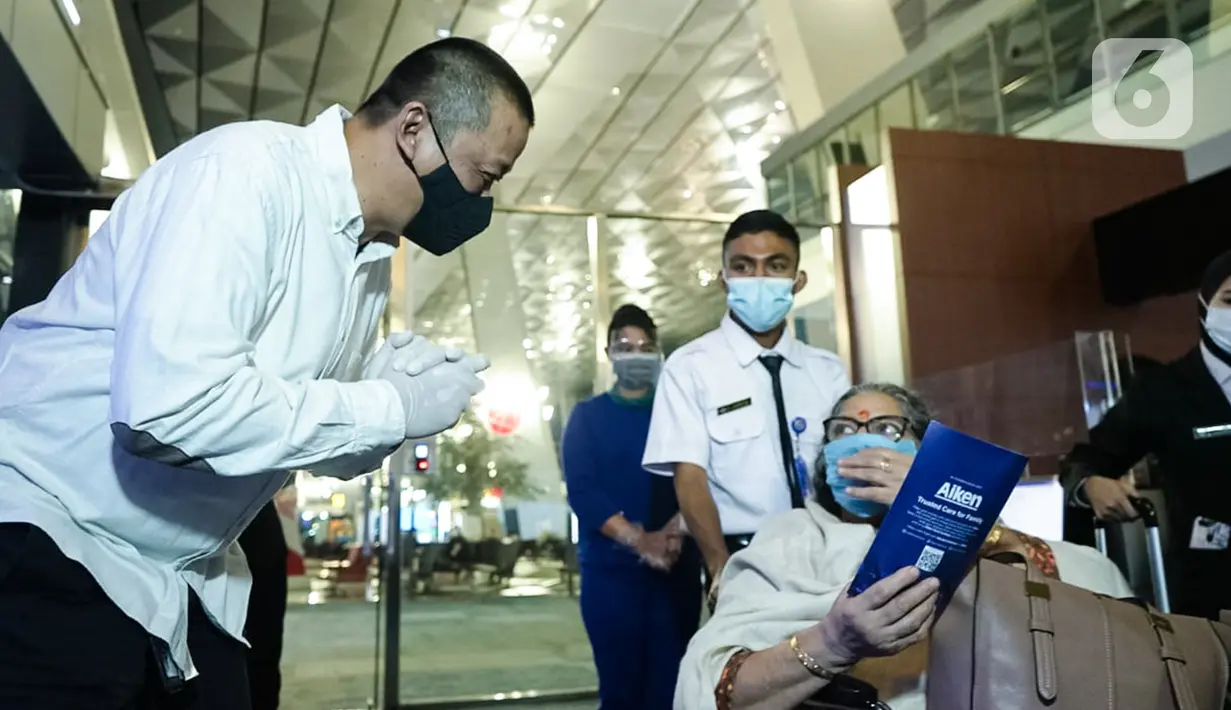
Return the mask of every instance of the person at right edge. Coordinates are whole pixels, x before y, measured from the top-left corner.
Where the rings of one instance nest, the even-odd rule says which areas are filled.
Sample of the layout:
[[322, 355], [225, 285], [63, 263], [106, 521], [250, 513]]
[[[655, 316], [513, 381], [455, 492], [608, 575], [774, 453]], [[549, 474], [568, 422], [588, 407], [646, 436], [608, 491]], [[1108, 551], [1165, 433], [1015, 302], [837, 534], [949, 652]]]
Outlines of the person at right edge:
[[799, 342], [785, 326], [794, 298], [807, 284], [807, 274], [800, 269], [800, 237], [794, 226], [774, 211], [758, 210], [739, 215], [724, 234], [722, 282], [730, 311], [718, 328], [676, 350], [664, 365], [656, 393], [643, 465], [653, 473], [673, 477], [687, 531], [696, 540], [704, 558], [710, 608], [717, 601], [718, 581], [730, 555], [746, 546], [763, 523], [778, 513], [804, 506], [823, 439], [823, 423], [837, 400], [850, 386], [850, 378], [837, 355]]
[[1089, 443], [1076, 444], [1064, 462], [1063, 481], [1072, 500], [1106, 521], [1125, 521], [1137, 516], [1132, 500], [1138, 493], [1131, 484], [1120, 480], [1124, 473], [1150, 453], [1158, 458], [1162, 490], [1166, 498], [1172, 541], [1167, 560], [1173, 613], [1217, 619], [1222, 609], [1231, 609], [1231, 555], [1228, 551], [1228, 537], [1231, 532], [1231, 363], [1231, 251], [1216, 258], [1203, 274], [1197, 303], [1202, 332], [1200, 342], [1185, 356], [1133, 381], [1119, 400], [1090, 432]]

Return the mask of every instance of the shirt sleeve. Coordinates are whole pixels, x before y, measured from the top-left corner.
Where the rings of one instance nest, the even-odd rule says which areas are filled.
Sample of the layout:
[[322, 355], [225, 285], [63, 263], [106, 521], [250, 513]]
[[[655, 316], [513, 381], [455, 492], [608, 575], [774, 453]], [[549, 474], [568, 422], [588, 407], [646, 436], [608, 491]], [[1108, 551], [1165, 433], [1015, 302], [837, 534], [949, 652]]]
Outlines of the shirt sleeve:
[[676, 463], [689, 463], [709, 470], [710, 443], [700, 391], [691, 372], [677, 360], [671, 360], [664, 368], [656, 388], [649, 433], [642, 464], [647, 470], [660, 475], [673, 476]]
[[274, 286], [271, 275], [282, 252], [282, 226], [296, 217], [286, 208], [287, 190], [269, 155], [232, 149], [156, 166], [120, 200], [111, 236], [118, 266], [115, 275], [116, 326], [111, 380], [110, 421], [117, 444], [131, 454], [167, 465], [225, 475], [245, 475], [303, 468], [341, 457], [394, 450], [404, 439], [404, 411], [396, 390], [386, 382], [288, 381], [257, 368], [254, 342]]
[[595, 456], [587, 424], [586, 405], [575, 407], [564, 430], [562, 446], [562, 458], [568, 501], [577, 517], [580, 526], [587, 529], [599, 529], [610, 518], [622, 512], [614, 504], [604, 489], [599, 464]]
[[1071, 500], [1080, 504], [1086, 504], [1081, 484], [1092, 475], [1119, 479], [1148, 454], [1158, 449], [1161, 445], [1160, 434], [1149, 405], [1149, 393], [1144, 390], [1145, 382], [1137, 380], [1089, 433], [1089, 442], [1076, 444], [1065, 459], [1062, 469], [1061, 480]]

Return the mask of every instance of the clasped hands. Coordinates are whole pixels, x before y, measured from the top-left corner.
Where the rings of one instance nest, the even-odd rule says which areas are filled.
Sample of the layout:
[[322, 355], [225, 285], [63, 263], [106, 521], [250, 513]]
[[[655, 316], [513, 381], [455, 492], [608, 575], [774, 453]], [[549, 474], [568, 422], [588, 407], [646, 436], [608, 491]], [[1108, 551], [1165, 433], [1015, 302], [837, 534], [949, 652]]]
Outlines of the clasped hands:
[[637, 555], [643, 563], [657, 570], [665, 572], [670, 570], [678, 560], [682, 550], [684, 533], [678, 522], [674, 520], [659, 531], [646, 532], [638, 527], [625, 543]]
[[409, 332], [391, 334], [364, 369], [364, 379], [388, 381], [398, 393], [404, 412], [406, 439], [421, 439], [435, 435], [453, 426], [468, 407], [472, 398], [483, 390], [484, 382], [476, 376], [489, 367], [490, 363], [483, 355], [469, 355], [459, 348], [445, 348], [433, 343], [426, 338]]

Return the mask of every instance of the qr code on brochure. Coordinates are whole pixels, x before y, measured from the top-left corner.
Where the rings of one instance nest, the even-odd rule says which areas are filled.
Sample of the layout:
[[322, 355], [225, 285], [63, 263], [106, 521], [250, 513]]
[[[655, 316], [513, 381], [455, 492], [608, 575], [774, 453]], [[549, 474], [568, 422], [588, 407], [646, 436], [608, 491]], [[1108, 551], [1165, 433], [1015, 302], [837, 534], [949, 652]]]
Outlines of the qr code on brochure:
[[934, 572], [940, 564], [943, 558], [944, 552], [941, 550], [931, 546], [925, 545], [915, 565], [921, 572], [928, 573]]

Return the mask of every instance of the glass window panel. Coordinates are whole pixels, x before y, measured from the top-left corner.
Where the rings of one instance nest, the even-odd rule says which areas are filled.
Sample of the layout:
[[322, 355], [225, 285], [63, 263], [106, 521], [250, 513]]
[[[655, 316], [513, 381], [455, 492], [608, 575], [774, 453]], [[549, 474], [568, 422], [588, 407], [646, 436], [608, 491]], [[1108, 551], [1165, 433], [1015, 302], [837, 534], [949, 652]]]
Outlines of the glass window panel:
[[[574, 403], [593, 394], [596, 369], [595, 287], [589, 258], [587, 217], [497, 213], [493, 228], [479, 239], [508, 239], [512, 278], [505, 278], [491, 263], [481, 264], [483, 249], [464, 251], [459, 258], [431, 259], [429, 292], [417, 295], [416, 330], [438, 342], [487, 351], [496, 358], [479, 410], [467, 414], [462, 423], [436, 440], [438, 466], [424, 500], [415, 500], [415, 529], [426, 542], [413, 554], [418, 571], [403, 573], [409, 587], [400, 607], [402, 642], [399, 682], [402, 701], [595, 688], [596, 681], [591, 654], [577, 608], [575, 575], [565, 574], [574, 560], [568, 510], [560, 499], [563, 482], [526, 469], [546, 450], [553, 460], [563, 426]], [[612, 256], [613, 268], [634, 271], [645, 266]], [[505, 331], [498, 319], [510, 317], [524, 319], [520, 327]], [[519, 356], [525, 355], [531, 382], [518, 378]], [[528, 483], [541, 489], [537, 494], [513, 494]], [[494, 409], [490, 396], [510, 403], [508, 411]], [[522, 434], [507, 435], [507, 426], [521, 427]], [[526, 430], [528, 421], [544, 430]], [[451, 553], [453, 539], [461, 545]]]
[[953, 130], [957, 124], [957, 116], [953, 99], [953, 85], [946, 61], [941, 60], [921, 71], [912, 82], [916, 93], [914, 108], [916, 116], [916, 124], [919, 128], [927, 130]]
[[834, 227], [801, 229], [801, 268], [808, 273], [808, 284], [796, 297], [792, 318], [797, 338], [808, 344], [834, 352], [838, 351], [837, 324], [834, 295], [835, 291]]
[[1097, 22], [1094, 3], [1089, 0], [1041, 0], [1038, 4], [1043, 17], [1043, 23], [1049, 35], [1056, 61], [1058, 98], [1061, 102], [1089, 88], [1091, 83], [1090, 56], [1097, 41]]
[[998, 133], [997, 96], [999, 89], [994, 83], [988, 39], [985, 35], [951, 54], [952, 75], [957, 87], [958, 130], [982, 133]]
[[766, 178], [767, 200], [769, 208], [781, 214], [788, 215], [792, 213], [789, 177], [790, 164], [781, 167]]
[[[817, 212], [810, 221], [814, 224], [827, 224], [832, 221], [831, 212], [831, 197], [833, 190], [833, 176], [830, 169], [835, 164], [829, 153], [822, 144], [815, 148], [818, 170], [818, 181], [820, 197]], [[800, 219], [806, 224], [809, 220]]]
[[846, 125], [837, 129], [818, 144], [817, 150], [823, 154], [825, 165], [839, 165], [849, 163], [849, 147], [847, 143], [847, 136]]
[[995, 51], [999, 60], [999, 72], [1000, 88], [1005, 115], [1005, 125], [1009, 132], [1053, 109], [1055, 96], [1054, 67], [1048, 60], [1049, 42], [1041, 17], [1042, 10], [1035, 6], [1031, 6], [1023, 12], [993, 27]]
[[609, 250], [611, 261], [610, 292], [613, 308], [625, 303], [639, 304], [654, 316], [663, 350], [668, 353], [717, 326], [725, 310], [725, 296], [717, 280], [722, 267], [722, 239], [727, 225], [702, 222], [665, 221], [634, 218], [607, 219], [610, 235]]
[[907, 82], [880, 101], [878, 110], [879, 122], [882, 129], [894, 127], [915, 128], [916, 124], [911, 93], [914, 86], [913, 82]]
[[849, 148], [848, 162], [853, 164], [876, 165], [881, 163], [880, 148], [880, 133], [875, 104], [853, 119], [847, 125], [847, 141]]
[[1124, 38], [1151, 38], [1168, 37], [1171, 33], [1163, 0], [1139, 0], [1130, 3], [1123, 0], [1097, 0], [1103, 15], [1107, 37]]
[[21, 192], [17, 190], [0, 190], [0, 323], [4, 320], [8, 311], [10, 289], [12, 281], [13, 263], [17, 224], [17, 217], [20, 206]]
[[[385, 508], [381, 472], [346, 481], [298, 473], [276, 498], [288, 549], [287, 607], [284, 622], [281, 663], [282, 677], [281, 706], [312, 710], [327, 710], [344, 707], [368, 707], [376, 696], [380, 638], [376, 628], [384, 622], [378, 552], [389, 540], [383, 532]], [[321, 639], [330, 639], [330, 654], [321, 655]]]
[[821, 220], [823, 194], [822, 185], [822, 177], [818, 163], [818, 151], [810, 150], [795, 160], [791, 165], [794, 194], [794, 213], [791, 218], [796, 221], [807, 222], [815, 222]]
[[1206, 34], [1231, 17], [1231, 3], [1221, 2], [1210, 2], [1210, 0], [1176, 0], [1181, 38], [1191, 41]]

